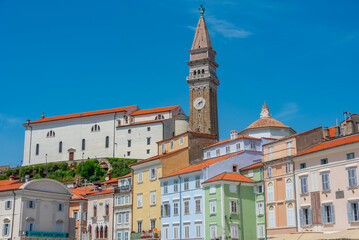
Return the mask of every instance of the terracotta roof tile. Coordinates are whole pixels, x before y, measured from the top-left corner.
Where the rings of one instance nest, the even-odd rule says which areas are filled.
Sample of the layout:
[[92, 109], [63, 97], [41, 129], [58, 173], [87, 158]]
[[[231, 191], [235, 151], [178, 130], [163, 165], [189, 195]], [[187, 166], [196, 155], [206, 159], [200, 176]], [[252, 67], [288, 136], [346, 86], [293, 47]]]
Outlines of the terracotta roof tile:
[[1, 180], [0, 182], [0, 186], [9, 185], [16, 183], [19, 183], [21, 181], [17, 180]]
[[106, 184], [113, 183], [117, 183], [118, 179], [119, 178], [112, 178], [112, 179], [105, 181], [104, 181], [100, 183], [101, 185]]
[[138, 105], [133, 105], [135, 106], [131, 106], [116, 108], [104, 110], [100, 110], [88, 112], [71, 114], [59, 116], [49, 117], [42, 118], [31, 122], [31, 124], [38, 123], [53, 121], [68, 119], [83, 117], [99, 115], [126, 111], [127, 110], [133, 107], [135, 107]]
[[260, 138], [257, 138], [244, 135], [238, 135], [236, 139], [232, 140], [230, 138], [225, 140], [223, 140], [214, 144], [207, 146], [203, 149], [205, 149], [215, 146], [225, 143], [239, 139], [245, 138], [246, 139], [251, 139], [260, 140]]
[[307, 154], [324, 150], [332, 148], [337, 147], [348, 144], [359, 142], [359, 134], [354, 134], [356, 135], [352, 135], [324, 142], [313, 147], [301, 153], [296, 155], [297, 156], [301, 156]]
[[3, 191], [16, 190], [20, 188], [23, 184], [24, 184], [26, 183], [13, 183], [15, 184], [1, 185], [0, 188], [0, 192]]
[[333, 138], [335, 135], [335, 126], [331, 127], [329, 127], [329, 137]]
[[130, 177], [132, 176], [132, 173], [130, 173], [128, 174], [118, 178], [119, 179]]
[[105, 189], [100, 191], [93, 192], [95, 193], [88, 194], [88, 196], [94, 196], [107, 194], [114, 193], [115, 191], [115, 189], [113, 188], [107, 188], [109, 189]]
[[225, 160], [229, 158], [243, 153], [243, 151], [239, 152], [223, 156], [210, 159], [205, 161], [205, 162], [198, 164], [189, 166], [185, 168], [181, 169], [163, 177], [161, 178], [164, 178], [182, 174], [191, 172], [198, 171], [206, 167], [221, 161]]
[[240, 171], [247, 170], [255, 168], [260, 167], [262, 166], [262, 162], [258, 162], [260, 163], [256, 163], [249, 166], [245, 167], [239, 170], [242, 170]]
[[169, 107], [164, 107], [151, 109], [139, 110], [131, 114], [131, 116], [135, 116], [140, 115], [156, 113], [165, 112], [173, 110], [179, 107], [180, 106], [171, 106]]
[[255, 181], [244, 176], [240, 174], [236, 173], [230, 173], [226, 172], [219, 175], [205, 181], [202, 183], [206, 183], [218, 181], [229, 181], [242, 182], [255, 183]]
[[262, 128], [265, 127], [277, 127], [286, 128], [290, 128], [279, 121], [275, 119], [271, 118], [260, 118], [248, 126], [246, 129]]
[[169, 156], [170, 155], [177, 153], [184, 150], [188, 149], [188, 147], [181, 149], [168, 153], [160, 155], [157, 155], [153, 157], [137, 162], [130, 165], [130, 167], [144, 163], [152, 161], [158, 159]]

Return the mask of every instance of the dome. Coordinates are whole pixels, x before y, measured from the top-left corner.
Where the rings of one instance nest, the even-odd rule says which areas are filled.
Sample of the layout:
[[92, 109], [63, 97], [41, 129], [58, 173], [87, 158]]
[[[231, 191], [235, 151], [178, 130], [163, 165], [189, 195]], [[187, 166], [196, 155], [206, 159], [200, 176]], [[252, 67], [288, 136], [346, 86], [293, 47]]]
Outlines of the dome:
[[271, 127], [289, 128], [290, 128], [279, 121], [272, 118], [260, 118], [248, 126], [246, 129], [262, 128]]

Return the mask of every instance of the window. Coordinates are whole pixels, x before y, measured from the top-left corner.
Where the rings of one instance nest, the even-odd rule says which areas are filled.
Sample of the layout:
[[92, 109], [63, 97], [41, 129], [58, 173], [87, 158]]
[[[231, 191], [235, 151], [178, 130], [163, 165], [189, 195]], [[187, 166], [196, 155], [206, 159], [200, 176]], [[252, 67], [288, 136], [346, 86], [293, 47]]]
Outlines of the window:
[[262, 194], [263, 192], [263, 185], [258, 185], [260, 186], [254, 186], [254, 193], [257, 194]]
[[347, 160], [354, 159], [355, 157], [354, 153], [349, 153], [345, 156], [347, 156]]
[[256, 203], [257, 207], [257, 215], [264, 215], [264, 202], [261, 201]]
[[179, 188], [178, 181], [178, 180], [174, 180], [174, 192], [178, 192], [178, 186]]
[[195, 188], [198, 189], [201, 187], [200, 178], [200, 176], [196, 176], [195, 179]]
[[138, 231], [136, 232], [141, 233], [142, 231], [142, 221], [137, 221], [137, 229]]
[[305, 169], [306, 167], [306, 163], [300, 163], [300, 169]]
[[162, 114], [158, 114], [155, 118], [155, 120], [159, 120], [164, 119], [164, 116]]
[[29, 231], [35, 231], [35, 224], [32, 222], [27, 222], [26, 225], [26, 230]]
[[93, 209], [93, 216], [96, 217], [97, 217], [97, 206], [94, 202]]
[[163, 231], [162, 229], [163, 233], [163, 238], [164, 240], [168, 240], [169, 238], [169, 230], [168, 226], [164, 226], [162, 227]]
[[152, 168], [151, 170], [150, 168], [150, 180], [154, 180], [158, 177], [156, 177], [157, 175], [157, 169], [156, 168]]
[[146, 152], [146, 154], [150, 154], [150, 149], [147, 149]]
[[30, 208], [34, 209], [35, 207], [35, 201], [32, 200], [28, 200], [27, 203], [27, 207]]
[[229, 187], [229, 192], [234, 193], [238, 192], [237, 191], [237, 186], [233, 184], [230, 184]]
[[248, 177], [253, 177], [254, 175], [254, 171], [253, 170], [249, 170], [248, 173]]
[[291, 180], [290, 178], [286, 180], [286, 199], [293, 199], [293, 189], [292, 178]]
[[195, 212], [197, 213], [201, 213], [201, 198], [197, 198], [196, 200], [195, 198]]
[[230, 146], [226, 146], [226, 153], [230, 153]]
[[211, 157], [211, 153], [212, 152], [208, 151], [206, 153], [207, 158], [210, 158]]
[[127, 156], [130, 156], [131, 155], [131, 151], [127, 151]]
[[210, 205], [210, 214], [216, 214], [216, 200], [211, 200], [209, 201]]
[[179, 139], [179, 145], [183, 145], [184, 143], [184, 139], [182, 135]]
[[237, 214], [237, 200], [230, 200], [230, 210], [231, 214]]
[[125, 238], [124, 240], [129, 240], [129, 232], [127, 231], [124, 232]]
[[109, 136], [106, 136], [105, 141], [105, 148], [109, 148]]
[[150, 194], [150, 204], [151, 206], [156, 205], [156, 191], [151, 191]]
[[238, 224], [231, 224], [230, 227], [231, 235], [231, 239], [237, 239], [239, 237], [238, 234]]
[[147, 145], [150, 145], [151, 143], [151, 137], [147, 137]]
[[291, 171], [291, 163], [286, 163], [285, 165], [286, 169], [286, 173], [290, 173]]
[[215, 185], [211, 185], [210, 188], [210, 194], [216, 193], [216, 186]]
[[128, 129], [128, 134], [131, 134], [132, 130], [131, 132], [131, 129]]
[[173, 228], [173, 233], [174, 239], [179, 239], [179, 226], [178, 225], [174, 225]]
[[142, 183], [143, 181], [143, 174], [144, 173], [140, 172], [138, 174], [138, 183]]
[[55, 132], [51, 130], [47, 133], [47, 137], [55, 137]]
[[347, 169], [348, 173], [349, 188], [350, 187], [356, 187], [357, 185], [357, 169], [356, 167], [352, 167]]
[[238, 165], [234, 164], [232, 166], [232, 170], [233, 172], [237, 172], [238, 170]]
[[273, 206], [270, 206], [268, 212], [268, 219], [269, 223], [268, 224], [269, 228], [274, 228], [276, 225], [275, 213], [274, 208]]
[[178, 201], [174, 201], [173, 204], [173, 215], [178, 215], [179, 213], [178, 209], [179, 205]]
[[127, 140], [128, 144], [128, 147], [131, 147], [132, 141], [133, 140]]
[[274, 189], [273, 184], [271, 181], [269, 184], [268, 182], [267, 191], [267, 200], [270, 201], [274, 201]]
[[288, 156], [291, 156], [292, 154], [292, 142], [287, 142], [287, 152]]
[[270, 167], [267, 167], [267, 177], [272, 177], [272, 167], [268, 166]]
[[335, 218], [334, 205], [330, 204], [331, 205], [325, 205], [321, 206], [321, 212], [322, 224], [334, 224], [335, 222]]
[[100, 131], [100, 126], [96, 124], [93, 126], [92, 125], [91, 132], [96, 132]]
[[265, 238], [265, 225], [263, 224], [258, 224], [257, 227], [257, 238]]
[[347, 203], [347, 209], [348, 219], [349, 223], [355, 222], [359, 222], [359, 202], [351, 202]]
[[77, 221], [79, 218], [79, 212], [77, 211], [73, 211], [72, 214], [72, 218], [76, 219]]
[[9, 236], [10, 232], [10, 224], [8, 223], [4, 223], [3, 226], [3, 236]]
[[189, 207], [190, 201], [188, 200], [184, 200], [184, 214], [190, 214], [190, 205]]
[[301, 178], [300, 176], [301, 190], [301, 194], [307, 194], [308, 192], [308, 177], [306, 176], [302, 176]]
[[328, 158], [325, 158], [320, 160], [320, 164], [323, 165], [328, 164]]
[[330, 183], [329, 176], [329, 172], [323, 172], [322, 174], [321, 172], [322, 182], [322, 191], [326, 191], [330, 190]]
[[58, 211], [63, 211], [64, 209], [64, 205], [60, 203], [59, 205], [58, 203]]
[[202, 223], [198, 222], [196, 223], [195, 224], [195, 236], [197, 239], [201, 239], [202, 237]]
[[236, 145], [236, 149], [238, 152], [241, 148], [241, 147], [240, 143], [237, 143]]
[[312, 225], [312, 221], [311, 208], [307, 207], [309, 208], [301, 208], [300, 211], [300, 222], [301, 226], [308, 226]]
[[106, 203], [105, 206], [105, 216], [109, 216], [109, 203]]
[[269, 155], [269, 160], [273, 160], [273, 147], [269, 147], [268, 149]]
[[220, 154], [220, 149], [216, 149], [216, 156], [219, 156]]
[[164, 182], [163, 185], [163, 186], [164, 191], [163, 191], [166, 195], [168, 192], [168, 182]]
[[174, 141], [172, 139], [170, 142], [170, 148], [173, 149], [174, 147]]
[[156, 228], [156, 219], [151, 219], [151, 230], [153, 231], [154, 228]]
[[61, 140], [59, 143], [59, 153], [62, 153], [62, 145], [63, 145]]
[[210, 239], [217, 239], [217, 225], [210, 225]]
[[162, 143], [161, 145], [162, 153], [165, 153], [166, 152], [165, 143]]
[[86, 147], [86, 140], [84, 139], [82, 139], [82, 148], [81, 146], [82, 151], [84, 151]]
[[5, 209], [8, 210], [12, 208], [12, 201], [9, 200], [5, 202]]
[[295, 216], [293, 203], [292, 205], [291, 203], [287, 205], [287, 226], [294, 226], [295, 224]]
[[137, 208], [142, 207], [142, 194], [138, 194], [137, 197], [137, 207], [139, 207]]
[[39, 155], [39, 144], [36, 144], [36, 150], [35, 154], [38, 155]]
[[189, 239], [190, 237], [190, 224], [184, 224], [184, 237], [185, 239]]
[[189, 189], [189, 178], [184, 178], [184, 191], [190, 190]]
[[250, 142], [250, 149], [252, 150], [256, 150], [256, 143], [254, 142]]
[[120, 213], [121, 214], [117, 214], [117, 224], [122, 224], [122, 214]]
[[147, 127], [147, 131], [151, 131], [151, 127]]
[[166, 203], [163, 203], [161, 211], [162, 211], [162, 217], [170, 217], [170, 205], [167, 201]]

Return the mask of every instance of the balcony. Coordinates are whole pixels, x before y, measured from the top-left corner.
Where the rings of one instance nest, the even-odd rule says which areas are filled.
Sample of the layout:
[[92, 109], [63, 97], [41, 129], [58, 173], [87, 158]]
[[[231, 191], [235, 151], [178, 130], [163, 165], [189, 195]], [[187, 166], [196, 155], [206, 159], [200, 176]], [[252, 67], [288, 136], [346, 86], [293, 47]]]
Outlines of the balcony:
[[159, 232], [153, 233], [155, 232], [149, 231], [142, 231], [142, 233], [131, 233], [131, 239], [161, 239], [161, 233]]
[[26, 231], [26, 237], [33, 237], [50, 238], [54, 238], [59, 239], [57, 238], [66, 239], [68, 238], [68, 233], [52, 232], [48, 232], [30, 231]]
[[131, 187], [128, 185], [124, 186], [122, 186], [118, 187], [118, 192], [127, 192], [131, 191]]

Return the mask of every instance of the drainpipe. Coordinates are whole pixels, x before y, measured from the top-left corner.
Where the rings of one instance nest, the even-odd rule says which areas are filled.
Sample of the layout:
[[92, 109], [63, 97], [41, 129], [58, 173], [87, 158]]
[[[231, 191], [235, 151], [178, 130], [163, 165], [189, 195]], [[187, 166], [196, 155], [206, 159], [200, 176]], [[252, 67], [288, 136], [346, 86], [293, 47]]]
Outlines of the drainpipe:
[[222, 232], [222, 240], [225, 240], [225, 220], [224, 213], [225, 209], [224, 202], [224, 186], [222, 182], [221, 185], [221, 216]]
[[11, 223], [11, 238], [14, 238], [13, 234], [14, 224], [15, 207], [15, 205], [16, 195], [14, 190], [12, 190], [13, 196], [14, 196], [13, 199], [13, 209]]
[[267, 239], [267, 222], [266, 215], [267, 217], [266, 211], [267, 207], [266, 209], [266, 196], [264, 176], [264, 168], [262, 165], [261, 170], [261, 178], [262, 184], [263, 182], [262, 188], [264, 199], [264, 228], [265, 239]]
[[182, 186], [181, 180], [181, 176], [178, 176], [179, 180], [179, 194], [180, 192], [179, 201], [179, 207], [180, 215], [179, 213], [180, 217], [179, 230], [179, 236], [180, 238], [178, 239], [182, 239], [182, 189], [181, 184]]
[[116, 117], [117, 113], [115, 113], [114, 116], [114, 123], [113, 138], [113, 159], [115, 156], [115, 145], [116, 139], [115, 141], [116, 131]]
[[80, 211], [79, 227], [79, 239], [82, 240], [83, 223], [83, 204], [80, 200], [79, 211], [80, 209], [79, 213]]
[[239, 207], [241, 212], [240, 213], [240, 221], [241, 235], [241, 239], [243, 240], [244, 238], [243, 220], [243, 212], [242, 205], [241, 190], [241, 183], [239, 183], [239, 205], [240, 205]]

